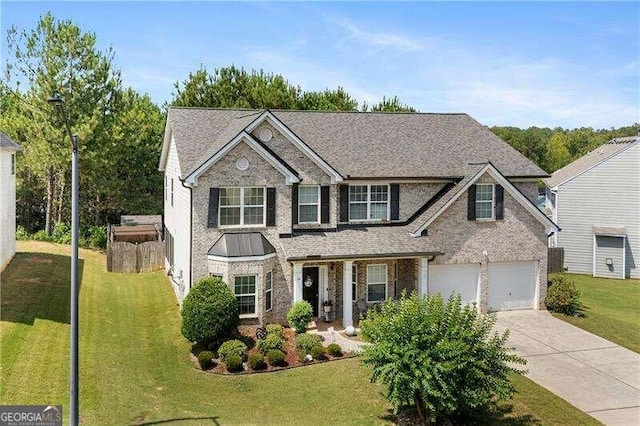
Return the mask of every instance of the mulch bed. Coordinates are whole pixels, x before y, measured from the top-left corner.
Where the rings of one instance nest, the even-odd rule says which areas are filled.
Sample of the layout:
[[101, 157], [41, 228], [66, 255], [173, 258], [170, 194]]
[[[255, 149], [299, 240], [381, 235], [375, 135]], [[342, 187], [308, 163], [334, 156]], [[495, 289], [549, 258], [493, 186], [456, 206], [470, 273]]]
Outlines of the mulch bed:
[[[214, 366], [203, 372], [224, 375], [238, 375], [259, 373], [272, 372], [333, 361], [352, 357], [349, 353], [343, 352], [341, 356], [334, 357], [325, 352], [325, 360], [300, 361], [296, 348], [296, 334], [294, 330], [290, 328], [285, 328], [284, 331], [285, 342], [283, 348], [285, 355], [285, 364], [282, 366], [270, 366], [265, 355], [266, 368], [259, 370], [252, 370], [245, 362], [246, 368], [243, 372], [229, 373], [223, 363], [217, 360]], [[254, 353], [260, 353], [256, 346], [256, 334], [257, 326], [240, 326], [237, 331], [232, 334], [229, 339], [237, 339], [243, 341], [249, 349], [247, 352], [247, 358]], [[193, 349], [190, 357], [198, 370], [200, 368], [197, 358], [199, 350]]]

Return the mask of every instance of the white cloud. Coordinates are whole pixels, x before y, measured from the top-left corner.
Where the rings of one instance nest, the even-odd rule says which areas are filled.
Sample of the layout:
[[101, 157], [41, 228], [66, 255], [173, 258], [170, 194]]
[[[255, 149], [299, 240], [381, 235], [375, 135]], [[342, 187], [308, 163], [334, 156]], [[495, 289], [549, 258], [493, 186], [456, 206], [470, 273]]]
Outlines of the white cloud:
[[343, 43], [348, 40], [352, 39], [374, 48], [377, 50], [382, 49], [389, 49], [404, 52], [414, 52], [422, 50], [424, 46], [417, 40], [411, 37], [389, 32], [367, 31], [358, 26], [352, 22], [344, 18], [337, 18], [330, 20], [335, 24], [347, 32], [347, 36], [341, 41]]

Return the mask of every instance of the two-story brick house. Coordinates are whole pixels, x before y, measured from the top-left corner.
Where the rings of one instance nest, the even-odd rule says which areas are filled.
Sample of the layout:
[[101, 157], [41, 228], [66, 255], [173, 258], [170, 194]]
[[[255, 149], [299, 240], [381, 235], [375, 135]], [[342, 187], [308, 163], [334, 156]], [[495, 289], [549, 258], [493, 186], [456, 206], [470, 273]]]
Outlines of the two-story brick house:
[[414, 114], [169, 108], [159, 170], [164, 171], [167, 268], [180, 301], [200, 277], [220, 275], [237, 295], [242, 318], [263, 322], [284, 322], [292, 301], [308, 300], [320, 316], [323, 302], [332, 300], [332, 315], [346, 326], [352, 324], [362, 310], [385, 299], [398, 296], [403, 289], [425, 293], [458, 291], [465, 302], [476, 302], [480, 310], [543, 309], [546, 290], [547, 237], [559, 228], [535, 207], [538, 180], [547, 174], [466, 114]]

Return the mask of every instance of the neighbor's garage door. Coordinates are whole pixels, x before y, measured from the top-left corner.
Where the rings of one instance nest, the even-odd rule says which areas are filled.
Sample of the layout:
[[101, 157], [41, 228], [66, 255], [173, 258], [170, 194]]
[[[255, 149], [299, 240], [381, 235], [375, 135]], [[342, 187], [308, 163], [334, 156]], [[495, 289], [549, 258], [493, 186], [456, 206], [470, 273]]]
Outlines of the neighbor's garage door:
[[534, 305], [537, 270], [537, 262], [519, 262], [489, 263], [488, 267], [489, 277], [489, 310], [494, 311], [525, 309], [533, 309]]
[[480, 268], [478, 264], [459, 264], [457, 265], [429, 265], [428, 290], [429, 294], [439, 293], [447, 300], [453, 291], [460, 293], [462, 302], [468, 304], [475, 302], [478, 288], [479, 272]]

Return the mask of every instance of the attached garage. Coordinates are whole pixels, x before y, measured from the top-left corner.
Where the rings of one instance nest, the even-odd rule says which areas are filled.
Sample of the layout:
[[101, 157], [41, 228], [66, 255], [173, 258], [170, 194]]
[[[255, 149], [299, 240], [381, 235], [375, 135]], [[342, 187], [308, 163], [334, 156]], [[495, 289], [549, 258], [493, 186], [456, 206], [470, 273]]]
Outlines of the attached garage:
[[440, 293], [446, 300], [454, 291], [461, 294], [462, 303], [470, 304], [478, 301], [477, 297], [479, 286], [479, 280], [480, 264], [432, 265], [430, 263], [428, 277], [428, 292], [431, 294]]
[[488, 308], [491, 311], [518, 310], [523, 309], [533, 309], [535, 306], [538, 261], [528, 261], [526, 262], [507, 262], [489, 263], [488, 268], [489, 304]]

